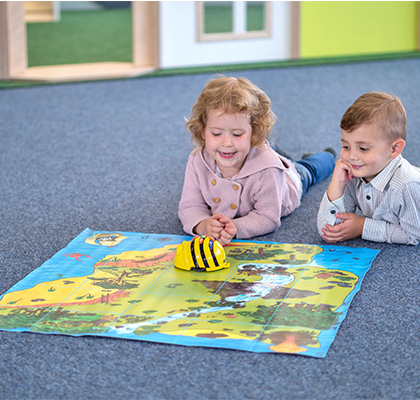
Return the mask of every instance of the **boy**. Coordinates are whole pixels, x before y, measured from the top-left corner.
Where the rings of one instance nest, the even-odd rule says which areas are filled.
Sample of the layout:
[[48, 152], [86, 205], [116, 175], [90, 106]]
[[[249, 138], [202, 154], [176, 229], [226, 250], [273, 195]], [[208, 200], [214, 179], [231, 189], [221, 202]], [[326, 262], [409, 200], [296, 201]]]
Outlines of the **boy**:
[[401, 154], [405, 146], [406, 130], [406, 114], [403, 106], [396, 96], [381, 92], [372, 92], [360, 96], [345, 112], [340, 124], [342, 140], [341, 159], [337, 160], [332, 179], [320, 205], [318, 216], [318, 231], [327, 242], [335, 243], [354, 238], [361, 235], [362, 239], [381, 242], [418, 245], [420, 238], [420, 169], [411, 165]]

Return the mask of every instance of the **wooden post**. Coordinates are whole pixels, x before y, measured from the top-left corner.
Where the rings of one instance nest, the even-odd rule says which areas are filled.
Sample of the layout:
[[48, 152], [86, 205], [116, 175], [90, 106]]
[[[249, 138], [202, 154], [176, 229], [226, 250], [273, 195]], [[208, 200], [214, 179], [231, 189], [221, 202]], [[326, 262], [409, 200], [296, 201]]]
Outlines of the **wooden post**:
[[159, 68], [159, 2], [149, 1], [132, 1], [132, 16], [133, 36], [132, 40], [133, 44], [133, 66], [138, 67], [151, 66], [155, 68]]
[[0, 2], [0, 39], [1, 61], [1, 79], [8, 79], [16, 73], [23, 73], [27, 68], [27, 49], [26, 30], [24, 10], [24, 3], [19, 1], [5, 2]]

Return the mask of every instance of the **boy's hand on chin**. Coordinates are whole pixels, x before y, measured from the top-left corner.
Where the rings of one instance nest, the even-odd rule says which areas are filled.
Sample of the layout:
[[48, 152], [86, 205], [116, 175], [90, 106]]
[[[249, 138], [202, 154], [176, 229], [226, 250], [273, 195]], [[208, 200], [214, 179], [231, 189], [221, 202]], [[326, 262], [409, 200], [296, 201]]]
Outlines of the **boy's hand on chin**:
[[350, 166], [341, 159], [339, 159], [336, 164], [331, 181], [328, 188], [327, 193], [329, 200], [332, 201], [336, 200], [342, 196], [347, 185], [349, 181], [353, 179], [354, 175], [352, 174]]

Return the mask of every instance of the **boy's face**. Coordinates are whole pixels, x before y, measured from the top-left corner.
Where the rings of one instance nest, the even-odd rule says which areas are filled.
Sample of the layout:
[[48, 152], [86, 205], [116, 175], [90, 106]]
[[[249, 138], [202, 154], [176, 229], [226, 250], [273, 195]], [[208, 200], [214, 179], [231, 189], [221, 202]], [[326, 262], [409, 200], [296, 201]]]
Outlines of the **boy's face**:
[[355, 177], [364, 178], [366, 182], [369, 182], [381, 172], [396, 155], [394, 155], [393, 148], [393, 143], [385, 138], [377, 126], [373, 124], [363, 124], [358, 128], [350, 132], [341, 129], [342, 144], [342, 148], [340, 156], [343, 161], [350, 167], [352, 173]]
[[214, 158], [223, 177], [228, 178], [232, 177], [240, 171], [251, 148], [252, 128], [249, 116], [244, 113], [227, 114], [220, 110], [210, 110], [207, 115], [207, 123], [203, 135], [207, 152]]

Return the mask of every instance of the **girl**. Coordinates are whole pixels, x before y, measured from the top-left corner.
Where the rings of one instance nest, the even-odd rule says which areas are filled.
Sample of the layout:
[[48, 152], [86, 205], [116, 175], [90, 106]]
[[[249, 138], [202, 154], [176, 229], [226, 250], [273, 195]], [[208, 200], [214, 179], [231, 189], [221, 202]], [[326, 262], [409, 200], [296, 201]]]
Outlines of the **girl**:
[[302, 195], [314, 184], [329, 175], [334, 170], [335, 158], [334, 150], [328, 149], [321, 153], [311, 155], [298, 162], [294, 162], [276, 152], [268, 143], [268, 137], [274, 124], [275, 117], [271, 109], [270, 100], [264, 92], [245, 78], [219, 77], [208, 82], [193, 107], [191, 118], [187, 120], [186, 127], [191, 133], [198, 146], [190, 155], [186, 169], [184, 185], [179, 208], [179, 217], [186, 233], [193, 235], [207, 235], [218, 239], [224, 247], [235, 237], [242, 239], [266, 234], [279, 227], [281, 217], [288, 215], [299, 206]]

